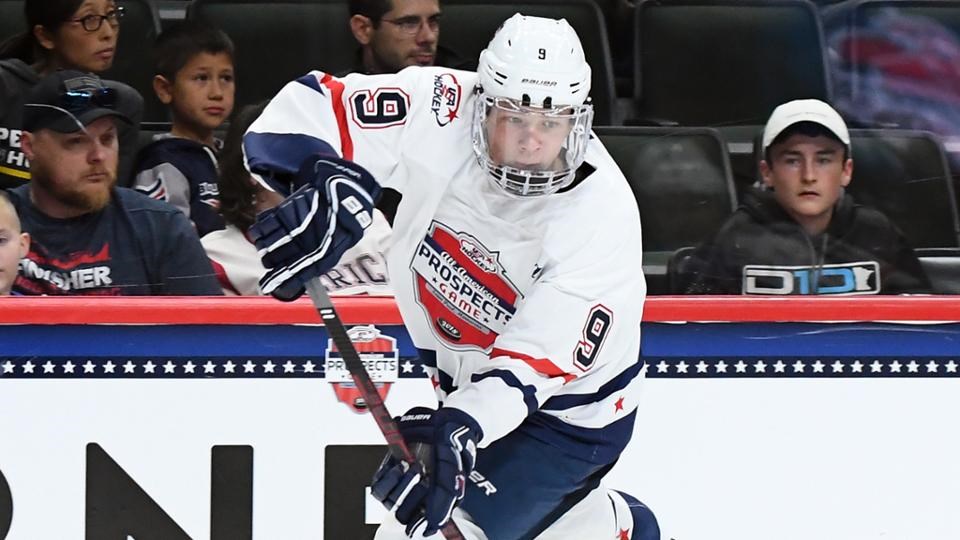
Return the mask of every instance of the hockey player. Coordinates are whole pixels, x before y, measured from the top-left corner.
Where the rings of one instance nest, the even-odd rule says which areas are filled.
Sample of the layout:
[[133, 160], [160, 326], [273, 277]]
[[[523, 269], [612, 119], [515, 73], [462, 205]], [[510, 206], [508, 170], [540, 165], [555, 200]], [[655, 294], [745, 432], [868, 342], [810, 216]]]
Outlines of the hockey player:
[[376, 538], [440, 537], [437, 531], [452, 517], [467, 539], [657, 539], [660, 533], [652, 512], [634, 498], [600, 485], [632, 436], [643, 364], [639, 359], [640, 323], [646, 288], [641, 269], [641, 232], [637, 207], [622, 173], [591, 131], [590, 72], [577, 35], [566, 21], [516, 15], [506, 21], [481, 55], [478, 74], [435, 67], [410, 67], [394, 75], [333, 77], [317, 71], [285, 86], [246, 134], [244, 144], [249, 170], [266, 186], [291, 195], [275, 209], [262, 213], [250, 231], [269, 271], [260, 283], [264, 291], [286, 298], [298, 296], [305, 282], [330, 268], [368, 224], [380, 184], [401, 194], [387, 260], [390, 279], [406, 326], [437, 392], [440, 408], [414, 408], [398, 420], [407, 443], [431, 445], [432, 453], [421, 467], [386, 458], [374, 478], [371, 492], [392, 511]]

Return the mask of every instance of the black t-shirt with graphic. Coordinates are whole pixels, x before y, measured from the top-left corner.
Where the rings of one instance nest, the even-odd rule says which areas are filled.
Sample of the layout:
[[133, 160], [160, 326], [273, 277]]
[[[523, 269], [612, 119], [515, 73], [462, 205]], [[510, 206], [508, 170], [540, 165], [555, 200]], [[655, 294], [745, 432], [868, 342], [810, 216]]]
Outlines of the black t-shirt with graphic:
[[28, 184], [9, 191], [20, 217], [23, 230], [31, 234], [31, 246], [27, 257], [21, 261], [20, 272], [13, 290], [28, 295], [221, 295], [222, 291], [193, 227], [184, 215], [174, 207], [126, 188], [114, 188], [111, 202], [102, 211], [68, 219], [51, 218], [34, 207], [30, 200]]

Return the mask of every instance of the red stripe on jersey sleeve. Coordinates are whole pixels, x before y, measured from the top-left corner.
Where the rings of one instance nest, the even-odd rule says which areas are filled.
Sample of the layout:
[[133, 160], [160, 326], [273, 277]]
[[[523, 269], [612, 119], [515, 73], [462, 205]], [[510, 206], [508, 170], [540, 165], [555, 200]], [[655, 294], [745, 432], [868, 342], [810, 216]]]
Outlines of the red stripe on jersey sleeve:
[[225, 269], [221, 264], [211, 258], [209, 260], [214, 270], [216, 277], [222, 288], [231, 290], [239, 296], [242, 295], [230, 281]]
[[344, 85], [338, 80], [325, 73], [320, 83], [329, 88], [332, 94], [332, 103], [338, 126], [341, 143], [342, 158], [349, 160], [353, 160], [353, 144], [348, 127], [346, 110], [343, 103], [343, 99]]
[[490, 358], [505, 356], [522, 361], [530, 366], [537, 372], [551, 378], [562, 377], [565, 384], [577, 378], [577, 375], [565, 372], [555, 364], [548, 359], [540, 359], [531, 357], [531, 356], [516, 352], [498, 348], [493, 348], [490, 354]]

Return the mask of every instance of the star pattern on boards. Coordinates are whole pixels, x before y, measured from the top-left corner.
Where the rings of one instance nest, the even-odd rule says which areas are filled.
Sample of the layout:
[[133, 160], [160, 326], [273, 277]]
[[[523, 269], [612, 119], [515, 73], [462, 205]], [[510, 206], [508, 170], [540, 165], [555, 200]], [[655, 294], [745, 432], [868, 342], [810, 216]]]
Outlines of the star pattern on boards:
[[618, 533], [618, 535], [617, 540], [630, 540], [630, 530], [628, 529], [620, 529]]
[[615, 403], [615, 413], [619, 412], [624, 411], [624, 398], [622, 395]]
[[[723, 359], [697, 358], [660, 359], [651, 365], [654, 376], [709, 377], [718, 375], [728, 377], [784, 376], [851, 377], [869, 376], [920, 377], [956, 377], [960, 364], [955, 358], [892, 358], [867, 360], [847, 358], [812, 358], [766, 360], [758, 358], [739, 358], [732, 364]], [[221, 376], [261, 376], [283, 374], [298, 376], [324, 374], [324, 364], [307, 359], [293, 361], [289, 359], [280, 364], [268, 360], [248, 358], [235, 359], [223, 358], [206, 358], [200, 365], [192, 359], [181, 360], [166, 358], [157, 359], [143, 358], [126, 359], [118, 363], [111, 359], [79, 358], [60, 360], [34, 357], [28, 359], [0, 358], [0, 375], [12, 376], [71, 377], [124, 375], [158, 377], [192, 375]], [[436, 388], [439, 384], [435, 371], [425, 364], [405, 359], [398, 366], [402, 374], [417, 376], [421, 370]]]

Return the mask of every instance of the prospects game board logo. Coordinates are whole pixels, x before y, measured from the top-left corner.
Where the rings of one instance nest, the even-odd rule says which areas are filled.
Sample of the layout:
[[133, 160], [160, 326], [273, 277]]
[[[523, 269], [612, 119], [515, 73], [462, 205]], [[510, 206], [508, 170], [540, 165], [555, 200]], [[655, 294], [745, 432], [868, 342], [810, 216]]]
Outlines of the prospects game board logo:
[[[396, 339], [382, 333], [373, 325], [351, 327], [347, 332], [365, 367], [367, 372], [377, 388], [382, 399], [386, 398], [391, 384], [398, 379], [399, 367], [399, 354]], [[367, 410], [367, 405], [352, 379], [341, 354], [332, 339], [328, 339], [325, 361], [325, 378], [331, 384], [338, 399], [346, 404], [355, 412], [362, 413]]]

